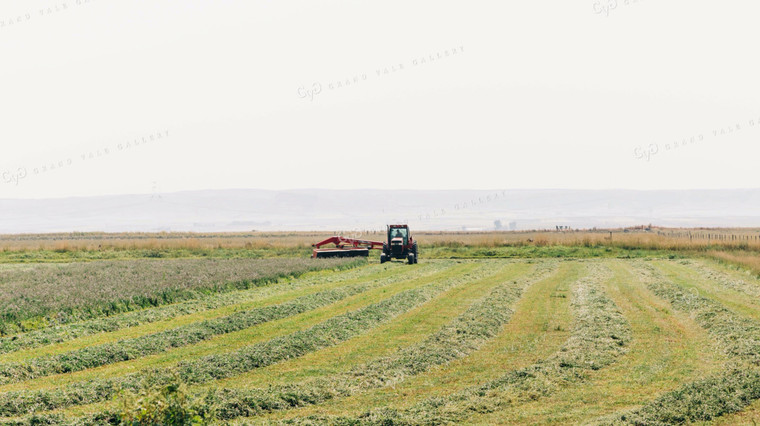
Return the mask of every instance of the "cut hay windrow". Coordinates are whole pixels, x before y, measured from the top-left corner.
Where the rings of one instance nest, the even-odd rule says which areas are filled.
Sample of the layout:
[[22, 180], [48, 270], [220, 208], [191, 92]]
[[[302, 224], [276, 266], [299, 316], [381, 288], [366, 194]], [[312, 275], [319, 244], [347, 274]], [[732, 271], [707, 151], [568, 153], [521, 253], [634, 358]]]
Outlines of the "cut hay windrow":
[[[22, 334], [0, 338], [0, 354], [4, 354], [49, 345], [57, 344], [100, 333], [114, 332], [119, 330], [172, 319], [180, 316], [189, 315], [233, 305], [248, 303], [310, 287], [317, 288], [322, 285], [332, 282], [349, 284], [366, 279], [379, 279], [391, 274], [392, 270], [383, 270], [378, 267], [359, 268], [343, 272], [338, 276], [330, 275], [291, 280], [282, 284], [216, 294], [198, 299], [120, 314], [103, 318], [98, 318], [80, 322], [50, 327], [32, 331]], [[402, 276], [397, 276], [398, 281], [405, 278]]]
[[427, 399], [407, 409], [384, 408], [371, 410], [357, 417], [330, 417], [312, 416], [292, 419], [285, 422], [291, 424], [367, 424], [384, 425], [399, 424], [404, 425], [461, 423], [474, 414], [489, 413], [508, 408], [514, 404], [546, 396], [569, 383], [585, 380], [589, 371], [598, 370], [611, 364], [627, 351], [627, 346], [632, 337], [630, 326], [612, 300], [605, 294], [600, 282], [610, 277], [608, 271], [601, 272], [595, 264], [591, 277], [585, 277], [574, 284], [572, 305], [575, 318], [571, 336], [558, 353], [530, 367], [512, 371], [488, 383], [447, 396]]
[[740, 365], [731, 365], [718, 374], [694, 381], [662, 395], [638, 409], [618, 415], [614, 419], [600, 420], [599, 424], [615, 425], [620, 424], [645, 425], [659, 425], [688, 424], [696, 422], [708, 422], [724, 415], [741, 411], [760, 397], [760, 371]]
[[454, 268], [458, 274], [393, 295], [381, 301], [353, 311], [333, 317], [307, 329], [227, 353], [213, 355], [182, 362], [173, 367], [150, 369], [117, 378], [87, 380], [52, 390], [6, 392], [0, 396], [0, 415], [11, 416], [103, 401], [111, 398], [124, 390], [133, 391], [160, 386], [176, 379], [185, 384], [198, 384], [212, 380], [226, 378], [335, 345], [348, 339], [366, 332], [430, 300], [448, 289], [498, 273], [504, 263], [489, 262], [485, 263], [466, 263]]
[[242, 416], [254, 416], [268, 411], [281, 410], [319, 403], [335, 398], [350, 396], [369, 389], [393, 385], [432, 368], [469, 355], [495, 336], [509, 320], [513, 313], [512, 307], [527, 287], [545, 278], [557, 269], [556, 262], [540, 262], [534, 271], [517, 280], [505, 279], [501, 274], [484, 280], [505, 280], [443, 328], [418, 344], [401, 350], [396, 354], [383, 357], [334, 376], [301, 384], [276, 386], [265, 389], [242, 390], [224, 389], [217, 393], [218, 416], [224, 420]]
[[688, 314], [717, 341], [716, 349], [724, 352], [731, 360], [721, 373], [692, 382], [666, 393], [637, 409], [626, 412], [600, 422], [612, 424], [623, 423], [641, 425], [653, 425], [676, 424], [712, 420], [722, 415], [738, 412], [760, 397], [760, 323], [736, 314], [715, 301], [687, 290], [648, 264], [639, 264], [637, 269], [644, 283], [658, 296], [671, 303], [674, 309]]
[[0, 364], [0, 384], [5, 384], [29, 380], [45, 376], [80, 371], [118, 362], [126, 361], [197, 343], [215, 336], [234, 332], [267, 322], [285, 318], [337, 302], [346, 298], [389, 283], [396, 280], [375, 280], [324, 291], [300, 297], [291, 301], [271, 306], [261, 307], [234, 313], [224, 317], [198, 322], [152, 334], [105, 344], [92, 346], [56, 355], [34, 358], [24, 362]]
[[229, 354], [212, 355], [179, 364], [177, 370], [184, 383], [198, 383], [230, 377], [288, 359], [296, 358], [308, 353], [335, 345], [367, 331], [429, 301], [446, 290], [497, 273], [502, 266], [493, 262], [478, 266], [475, 270], [430, 284], [402, 292], [382, 301], [358, 310], [331, 318], [311, 328], [271, 340], [263, 344], [250, 346]]
[[753, 277], [747, 274], [746, 278], [740, 278], [735, 275], [722, 270], [712, 268], [708, 266], [703, 262], [692, 262], [686, 263], [699, 273], [702, 278], [719, 283], [722, 286], [745, 294], [755, 298], [760, 298], [760, 281]]
[[652, 265], [640, 264], [638, 270], [642, 281], [654, 294], [670, 303], [674, 309], [688, 314], [703, 328], [719, 342], [718, 348], [730, 357], [738, 359], [756, 366], [760, 366], [760, 322], [739, 315], [725, 307], [720, 303], [712, 299], [707, 298], [678, 284], [655, 269]]

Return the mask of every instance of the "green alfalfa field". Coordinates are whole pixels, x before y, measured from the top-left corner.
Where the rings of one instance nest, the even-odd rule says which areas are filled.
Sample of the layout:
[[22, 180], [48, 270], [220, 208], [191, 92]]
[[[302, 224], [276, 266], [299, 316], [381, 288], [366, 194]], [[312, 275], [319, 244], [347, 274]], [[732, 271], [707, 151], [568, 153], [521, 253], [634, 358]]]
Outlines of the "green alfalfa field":
[[32, 252], [25, 261], [0, 264], [0, 422], [10, 424], [375, 424], [379, 425], [486, 424], [753, 424], [760, 419], [760, 280], [751, 269], [697, 252], [599, 247], [526, 247], [438, 249], [435, 260], [422, 254], [418, 265], [361, 260], [313, 260], [302, 257], [249, 258], [244, 255], [152, 258], [138, 255], [108, 260], [58, 253], [54, 263]]

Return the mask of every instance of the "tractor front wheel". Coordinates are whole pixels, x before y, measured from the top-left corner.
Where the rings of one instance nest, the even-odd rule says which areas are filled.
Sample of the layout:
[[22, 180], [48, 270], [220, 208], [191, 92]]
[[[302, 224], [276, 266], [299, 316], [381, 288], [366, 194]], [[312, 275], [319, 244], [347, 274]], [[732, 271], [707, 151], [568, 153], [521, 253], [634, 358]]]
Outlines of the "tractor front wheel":
[[380, 256], [380, 260], [381, 264], [385, 263], [388, 260], [386, 254], [384, 253], [383, 252]]
[[409, 265], [410, 264], [415, 264], [416, 262], [416, 258], [414, 254], [413, 253], [409, 253], [407, 257]]

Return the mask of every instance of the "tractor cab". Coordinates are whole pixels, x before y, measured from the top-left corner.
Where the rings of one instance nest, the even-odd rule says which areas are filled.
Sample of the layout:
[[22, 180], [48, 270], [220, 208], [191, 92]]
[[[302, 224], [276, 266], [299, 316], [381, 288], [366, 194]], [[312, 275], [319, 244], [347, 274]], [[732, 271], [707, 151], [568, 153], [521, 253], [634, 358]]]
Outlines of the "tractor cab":
[[398, 225], [394, 225], [394, 227], [389, 226], [388, 233], [388, 240], [392, 243], [395, 241], [400, 244], [404, 246], [408, 244], [409, 234], [409, 228], [405, 225], [402, 227]]

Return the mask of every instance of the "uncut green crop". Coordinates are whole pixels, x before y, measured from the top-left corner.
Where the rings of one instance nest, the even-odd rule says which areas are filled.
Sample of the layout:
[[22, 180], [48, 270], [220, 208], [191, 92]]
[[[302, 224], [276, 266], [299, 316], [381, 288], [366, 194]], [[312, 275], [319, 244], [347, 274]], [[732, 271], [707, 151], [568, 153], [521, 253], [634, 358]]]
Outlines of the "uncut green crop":
[[217, 292], [248, 288], [272, 283], [283, 277], [294, 276], [313, 270], [357, 266], [358, 262], [339, 259], [320, 260], [304, 259], [188, 259], [144, 260], [106, 261], [58, 265], [42, 264], [23, 268], [0, 271], [0, 334], [7, 334], [104, 316], [191, 299]]
[[[76, 323], [54, 326], [28, 332], [23, 334], [0, 338], [0, 354], [47, 345], [59, 343], [103, 332], [112, 332], [122, 329], [160, 321], [168, 320], [179, 316], [192, 314], [222, 307], [261, 299], [268, 296], [336, 280], [333, 275], [327, 276], [313, 277], [308, 280], [292, 280], [276, 286], [264, 286], [251, 289], [214, 294], [200, 299], [195, 299], [169, 305], [129, 312], [103, 318], [97, 318]], [[377, 271], [373, 268], [361, 268], [340, 274], [340, 280], [356, 279]]]

